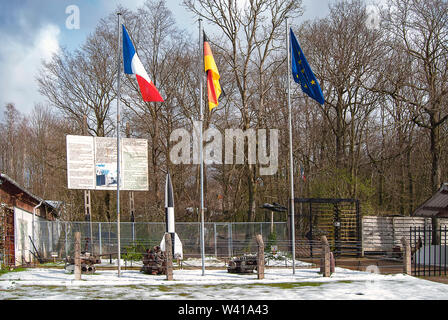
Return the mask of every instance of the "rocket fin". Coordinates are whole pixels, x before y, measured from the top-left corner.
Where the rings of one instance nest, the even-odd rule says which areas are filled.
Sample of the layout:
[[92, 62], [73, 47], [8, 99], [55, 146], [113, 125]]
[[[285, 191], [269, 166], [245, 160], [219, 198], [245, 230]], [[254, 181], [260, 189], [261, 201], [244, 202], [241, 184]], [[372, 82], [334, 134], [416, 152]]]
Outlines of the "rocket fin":
[[[174, 246], [173, 250], [174, 252], [173, 256], [176, 258], [183, 259], [183, 246], [181, 241], [177, 233], [175, 233], [175, 237]], [[165, 252], [166, 251], [165, 246], [165, 234], [164, 234], [160, 244], [161, 251]]]
[[183, 248], [182, 243], [180, 239], [177, 234], [176, 232], [175, 234], [175, 240], [174, 257], [181, 259], [183, 259]]

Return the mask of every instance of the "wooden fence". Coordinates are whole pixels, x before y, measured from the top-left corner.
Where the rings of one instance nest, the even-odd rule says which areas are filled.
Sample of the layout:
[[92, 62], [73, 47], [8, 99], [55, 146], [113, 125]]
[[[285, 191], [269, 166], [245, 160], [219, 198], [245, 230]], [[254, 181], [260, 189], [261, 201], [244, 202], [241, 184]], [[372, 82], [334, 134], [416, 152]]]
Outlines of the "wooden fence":
[[[396, 248], [401, 247], [401, 239], [403, 236], [410, 241], [410, 227], [424, 227], [431, 228], [431, 218], [415, 217], [402, 217], [398, 216], [394, 217], [372, 216], [364, 216], [362, 219], [362, 254], [372, 252], [392, 252]], [[448, 218], [440, 218], [440, 227], [448, 226]]]

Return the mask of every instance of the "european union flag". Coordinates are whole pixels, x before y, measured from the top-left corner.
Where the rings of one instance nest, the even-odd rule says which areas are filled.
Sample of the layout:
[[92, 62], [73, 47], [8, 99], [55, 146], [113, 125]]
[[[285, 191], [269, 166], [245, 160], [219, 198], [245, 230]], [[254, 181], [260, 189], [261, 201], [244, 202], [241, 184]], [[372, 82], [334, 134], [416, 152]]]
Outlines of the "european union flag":
[[295, 82], [300, 84], [303, 92], [307, 94], [321, 104], [324, 104], [325, 100], [321, 89], [319, 84], [312, 71], [294, 34], [291, 28], [290, 30], [290, 38], [291, 56], [292, 74]]

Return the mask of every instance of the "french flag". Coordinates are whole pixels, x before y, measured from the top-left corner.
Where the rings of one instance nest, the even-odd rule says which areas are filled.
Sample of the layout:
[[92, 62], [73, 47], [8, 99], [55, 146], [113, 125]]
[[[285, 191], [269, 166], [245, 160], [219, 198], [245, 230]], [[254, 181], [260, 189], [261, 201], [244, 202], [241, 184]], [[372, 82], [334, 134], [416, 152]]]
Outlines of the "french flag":
[[148, 75], [136, 53], [135, 49], [129, 36], [124, 25], [122, 25], [123, 33], [123, 52], [124, 72], [127, 74], [135, 74], [144, 101], [151, 102], [162, 102], [164, 101], [154, 84], [150, 79]]

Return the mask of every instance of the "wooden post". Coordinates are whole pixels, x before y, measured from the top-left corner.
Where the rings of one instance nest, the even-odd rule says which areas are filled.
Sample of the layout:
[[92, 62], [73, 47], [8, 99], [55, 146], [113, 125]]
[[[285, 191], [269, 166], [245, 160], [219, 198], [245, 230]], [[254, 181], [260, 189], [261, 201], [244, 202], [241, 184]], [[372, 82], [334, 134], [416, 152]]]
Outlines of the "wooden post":
[[173, 271], [172, 252], [172, 247], [171, 234], [169, 233], [165, 233], [165, 246], [166, 266], [166, 280], [170, 280], [169, 281], [173, 280]]
[[363, 235], [364, 233], [364, 218], [361, 218], [360, 221], [361, 226], [360, 227], [360, 232], [359, 236], [361, 240], [361, 257], [364, 257], [365, 248], [365, 244], [364, 240], [365, 240]]
[[93, 245], [93, 237], [91, 209], [91, 197], [90, 190], [84, 190], [85, 210], [85, 221], [89, 223], [89, 233], [88, 238], [89, 236], [89, 242], [88, 240], [89, 247], [85, 249], [93, 254], [94, 250]]
[[257, 263], [257, 269], [258, 279], [264, 279], [264, 266], [265, 268], [264, 261], [264, 244], [261, 233], [256, 236], [256, 241], [258, 246]]
[[330, 277], [331, 273], [330, 266], [330, 258], [331, 260], [330, 249], [329, 244], [327, 239], [326, 236], [322, 236], [321, 240], [322, 244], [322, 254], [320, 270], [324, 277]]
[[135, 192], [131, 191], [129, 193], [129, 199], [130, 215], [130, 219], [132, 223], [132, 243], [134, 247], [135, 245], [135, 208], [134, 193]]
[[75, 264], [74, 275], [75, 273], [75, 280], [81, 280], [81, 260], [80, 256], [81, 248], [81, 236], [80, 232], [75, 232], [75, 245], [74, 243], [75, 254], [74, 258]]
[[330, 274], [334, 273], [335, 271], [335, 261], [334, 257], [333, 252], [330, 252]]
[[411, 250], [410, 245], [408, 241], [405, 237], [402, 237], [401, 240], [402, 245], [403, 249], [403, 270], [405, 274], [410, 275], [412, 274], [411, 269]]

